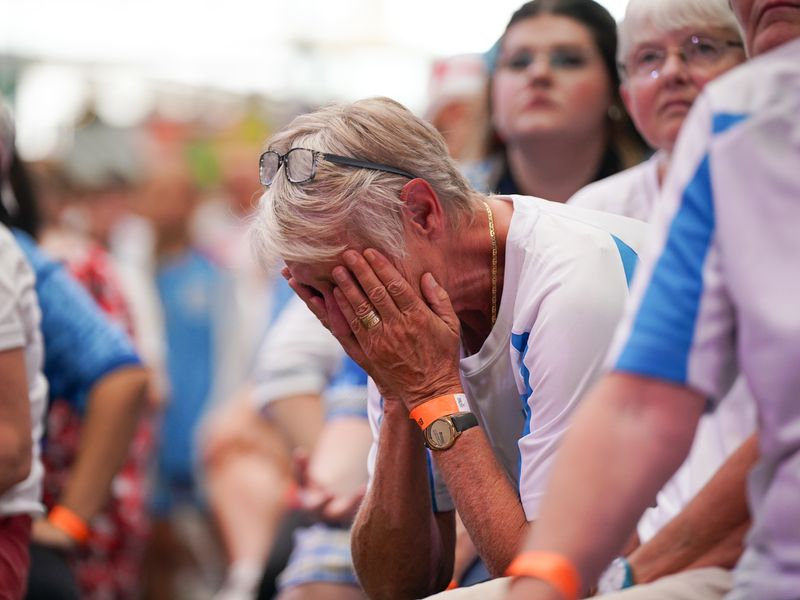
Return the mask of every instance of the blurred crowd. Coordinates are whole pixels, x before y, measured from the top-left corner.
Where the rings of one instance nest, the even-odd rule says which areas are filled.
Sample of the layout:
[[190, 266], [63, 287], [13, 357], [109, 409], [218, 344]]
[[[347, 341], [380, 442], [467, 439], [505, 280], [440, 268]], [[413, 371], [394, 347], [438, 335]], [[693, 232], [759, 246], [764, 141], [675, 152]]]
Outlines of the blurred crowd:
[[[800, 5], [789, 1], [770, 14], [767, 0], [631, 0], [620, 24], [594, 0], [530, 0], [511, 15], [502, 37], [487, 52], [440, 58], [431, 67], [427, 108], [418, 116], [386, 97], [268, 116], [253, 98], [239, 121], [214, 127], [152, 115], [137, 129], [117, 129], [87, 109], [64, 148], [46, 159], [24, 162], [15, 146], [14, 97], [0, 101], [0, 598], [289, 600], [381, 598], [580, 598], [599, 593], [626, 599], [800, 599], [799, 412], [792, 398], [798, 347], [790, 198], [797, 195]], [[759, 289], [769, 302], [750, 298]]]

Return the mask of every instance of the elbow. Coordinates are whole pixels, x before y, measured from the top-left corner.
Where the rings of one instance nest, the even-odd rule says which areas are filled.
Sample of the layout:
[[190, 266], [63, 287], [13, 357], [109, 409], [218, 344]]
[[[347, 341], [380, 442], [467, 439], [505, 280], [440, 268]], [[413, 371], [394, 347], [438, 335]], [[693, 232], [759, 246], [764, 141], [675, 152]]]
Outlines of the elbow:
[[[449, 575], [445, 578], [435, 565], [430, 565], [426, 568], [414, 569], [415, 557], [395, 547], [391, 542], [389, 536], [372, 536], [368, 531], [370, 525], [362, 523], [360, 527], [358, 518], [351, 531], [351, 553], [355, 573], [367, 597], [376, 600], [413, 600], [427, 597], [444, 590], [449, 580]], [[404, 565], [387, 572], [386, 565], [398, 563]]]
[[0, 468], [3, 474], [3, 485], [0, 493], [3, 493], [12, 487], [26, 480], [31, 473], [33, 461], [33, 446], [30, 434], [26, 435], [16, 435], [7, 437], [0, 458]]
[[129, 375], [131, 378], [131, 386], [133, 390], [131, 398], [132, 409], [138, 413], [146, 407], [148, 400], [151, 383], [151, 377], [149, 371], [142, 367], [131, 370]]
[[31, 472], [33, 461], [31, 444], [28, 444], [26, 448], [22, 449], [18, 454], [15, 461], [13, 473], [14, 482], [12, 483], [15, 485], [24, 481], [28, 478]]

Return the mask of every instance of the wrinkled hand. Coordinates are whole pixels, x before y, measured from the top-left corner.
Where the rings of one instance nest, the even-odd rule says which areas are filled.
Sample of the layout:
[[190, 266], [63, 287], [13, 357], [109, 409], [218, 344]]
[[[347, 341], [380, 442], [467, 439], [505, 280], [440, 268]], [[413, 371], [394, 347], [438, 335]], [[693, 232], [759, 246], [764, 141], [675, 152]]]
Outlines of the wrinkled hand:
[[[349, 249], [343, 255], [344, 265], [333, 268], [332, 275], [337, 285], [333, 294], [344, 319], [332, 319], [330, 324], [333, 333], [351, 355], [374, 379], [385, 399], [401, 399], [409, 410], [423, 401], [439, 395], [461, 391], [458, 365], [460, 338], [460, 325], [446, 292], [429, 273], [423, 274], [420, 285], [424, 301], [385, 257], [373, 249], [366, 249], [363, 255]], [[373, 309], [380, 317], [381, 322], [368, 330], [360, 320]]]
[[54, 527], [45, 517], [35, 519], [32, 525], [31, 536], [32, 541], [41, 545], [65, 552], [70, 552], [77, 549], [78, 545], [72, 538], [59, 528]]

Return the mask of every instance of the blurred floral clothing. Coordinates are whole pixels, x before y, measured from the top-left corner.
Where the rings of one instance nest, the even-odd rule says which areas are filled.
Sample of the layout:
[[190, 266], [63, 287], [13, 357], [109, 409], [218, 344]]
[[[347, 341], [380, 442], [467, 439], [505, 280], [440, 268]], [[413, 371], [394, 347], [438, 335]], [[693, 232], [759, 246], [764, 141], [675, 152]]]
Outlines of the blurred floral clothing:
[[[146, 476], [154, 442], [152, 412], [142, 416], [130, 447], [127, 460], [113, 481], [107, 506], [90, 521], [91, 534], [87, 544], [74, 555], [73, 567], [83, 598], [97, 600], [135, 598], [139, 596], [140, 566], [149, 529], [146, 507], [148, 491]], [[46, 250], [64, 264], [70, 272], [84, 287], [111, 320], [120, 326], [130, 335], [132, 331], [130, 315], [106, 251], [98, 245], [84, 240], [60, 236], [47, 238]], [[51, 400], [47, 425], [48, 434], [42, 457], [46, 471], [44, 486], [44, 502], [48, 509], [57, 504], [66, 483], [79, 445], [82, 417], [74, 405], [61, 397]]]

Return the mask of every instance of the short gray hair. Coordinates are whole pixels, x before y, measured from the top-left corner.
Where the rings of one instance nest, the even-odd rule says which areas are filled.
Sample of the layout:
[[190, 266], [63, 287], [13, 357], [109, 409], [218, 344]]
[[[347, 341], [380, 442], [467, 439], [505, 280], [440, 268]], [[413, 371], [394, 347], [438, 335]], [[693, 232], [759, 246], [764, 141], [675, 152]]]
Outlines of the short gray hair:
[[[307, 262], [331, 260], [354, 244], [378, 249], [396, 259], [405, 256], [401, 190], [409, 180], [402, 176], [380, 171], [348, 167], [319, 160], [315, 178], [308, 183], [291, 184], [281, 172], [262, 196], [251, 229], [255, 253], [265, 265], [280, 257], [285, 261]], [[387, 98], [373, 98], [351, 103], [335, 104], [297, 117], [284, 129], [269, 140], [267, 147], [283, 154], [295, 146], [392, 166], [401, 169], [427, 181], [440, 199], [448, 218], [448, 225], [454, 229], [471, 220], [481, 206], [478, 197], [449, 155], [443, 138], [430, 124], [417, 117], [400, 104]]]
[[688, 27], [717, 27], [727, 29], [741, 38], [741, 28], [727, 0], [630, 0], [627, 6], [625, 15], [618, 27], [618, 63], [624, 63], [633, 46], [637, 43], [637, 33], [644, 26], [649, 25], [664, 33]]

